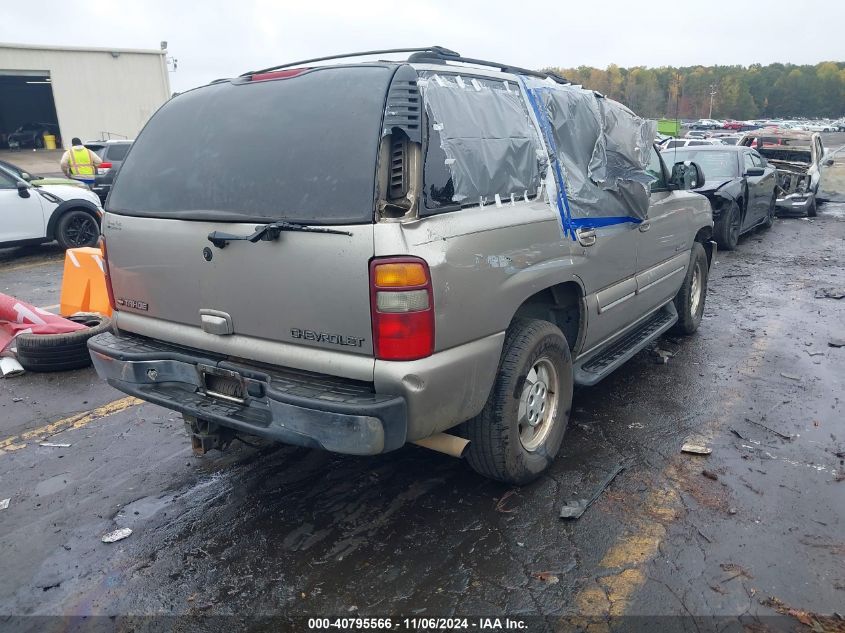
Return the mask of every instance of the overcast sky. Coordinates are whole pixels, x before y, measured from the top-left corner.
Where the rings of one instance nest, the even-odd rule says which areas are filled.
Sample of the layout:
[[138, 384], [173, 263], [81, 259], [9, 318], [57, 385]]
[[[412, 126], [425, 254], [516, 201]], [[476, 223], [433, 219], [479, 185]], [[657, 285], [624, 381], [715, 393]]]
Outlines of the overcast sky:
[[217, 0], [124, 2], [120, 0], [88, 2], [42, 0], [34, 3], [3, 0], [0, 41], [18, 43], [133, 48], [158, 48], [161, 40], [167, 40], [170, 55], [178, 59], [178, 69], [170, 75], [173, 90], [180, 91], [223, 77], [280, 63], [341, 52], [439, 44], [469, 56], [529, 67], [590, 65], [604, 68], [611, 63], [626, 66], [741, 64], [783, 62], [802, 64], [845, 60], [845, 0], [728, 0], [645, 2], [611, 0], [538, 2], [490, 0], [352, 1], [317, 0], [290, 2], [263, 0]]

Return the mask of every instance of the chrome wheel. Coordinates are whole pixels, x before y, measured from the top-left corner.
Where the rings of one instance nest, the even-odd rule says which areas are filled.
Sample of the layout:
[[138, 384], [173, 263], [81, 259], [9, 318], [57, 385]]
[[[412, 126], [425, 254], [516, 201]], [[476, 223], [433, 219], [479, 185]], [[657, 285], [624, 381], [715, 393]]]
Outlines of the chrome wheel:
[[690, 300], [689, 304], [690, 308], [690, 314], [693, 318], [697, 317], [702, 298], [703, 288], [701, 267], [696, 262], [694, 269], [690, 285]]
[[542, 445], [554, 423], [557, 414], [559, 399], [558, 386], [559, 382], [557, 372], [552, 362], [544, 356], [535, 361], [527, 375], [520, 399], [517, 415], [520, 441], [526, 451], [532, 452]]

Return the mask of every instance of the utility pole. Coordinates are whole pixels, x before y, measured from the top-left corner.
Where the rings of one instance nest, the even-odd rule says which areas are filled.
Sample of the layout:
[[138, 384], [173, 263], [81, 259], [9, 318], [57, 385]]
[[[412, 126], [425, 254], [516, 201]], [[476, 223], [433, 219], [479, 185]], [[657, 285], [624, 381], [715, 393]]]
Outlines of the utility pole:
[[708, 119], [712, 119], [713, 99], [717, 92], [717, 88], [716, 84], [711, 84], [709, 88], [711, 89], [709, 93], [710, 97], [710, 102]]

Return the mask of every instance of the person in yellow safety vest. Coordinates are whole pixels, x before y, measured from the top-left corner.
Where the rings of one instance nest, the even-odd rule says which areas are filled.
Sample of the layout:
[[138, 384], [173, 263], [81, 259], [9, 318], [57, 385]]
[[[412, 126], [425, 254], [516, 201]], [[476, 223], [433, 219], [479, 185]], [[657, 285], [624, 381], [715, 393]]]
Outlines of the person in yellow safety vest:
[[103, 161], [97, 154], [84, 146], [79, 138], [75, 137], [72, 140], [72, 147], [63, 154], [61, 161], [61, 168], [66, 177], [82, 181], [89, 185], [93, 184], [96, 176], [96, 169]]

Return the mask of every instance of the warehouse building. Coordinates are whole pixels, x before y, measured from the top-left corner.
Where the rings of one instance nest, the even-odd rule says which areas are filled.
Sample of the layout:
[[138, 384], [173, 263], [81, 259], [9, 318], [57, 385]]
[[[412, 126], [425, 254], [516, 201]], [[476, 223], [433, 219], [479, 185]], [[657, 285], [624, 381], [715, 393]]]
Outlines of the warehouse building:
[[28, 127], [53, 133], [59, 146], [68, 147], [73, 136], [88, 140], [112, 138], [134, 138], [149, 118], [170, 96], [170, 91], [165, 42], [160, 50], [42, 46], [0, 43], [0, 149], [6, 149], [10, 143], [40, 147], [44, 145], [43, 132], [30, 135], [15, 132]]

